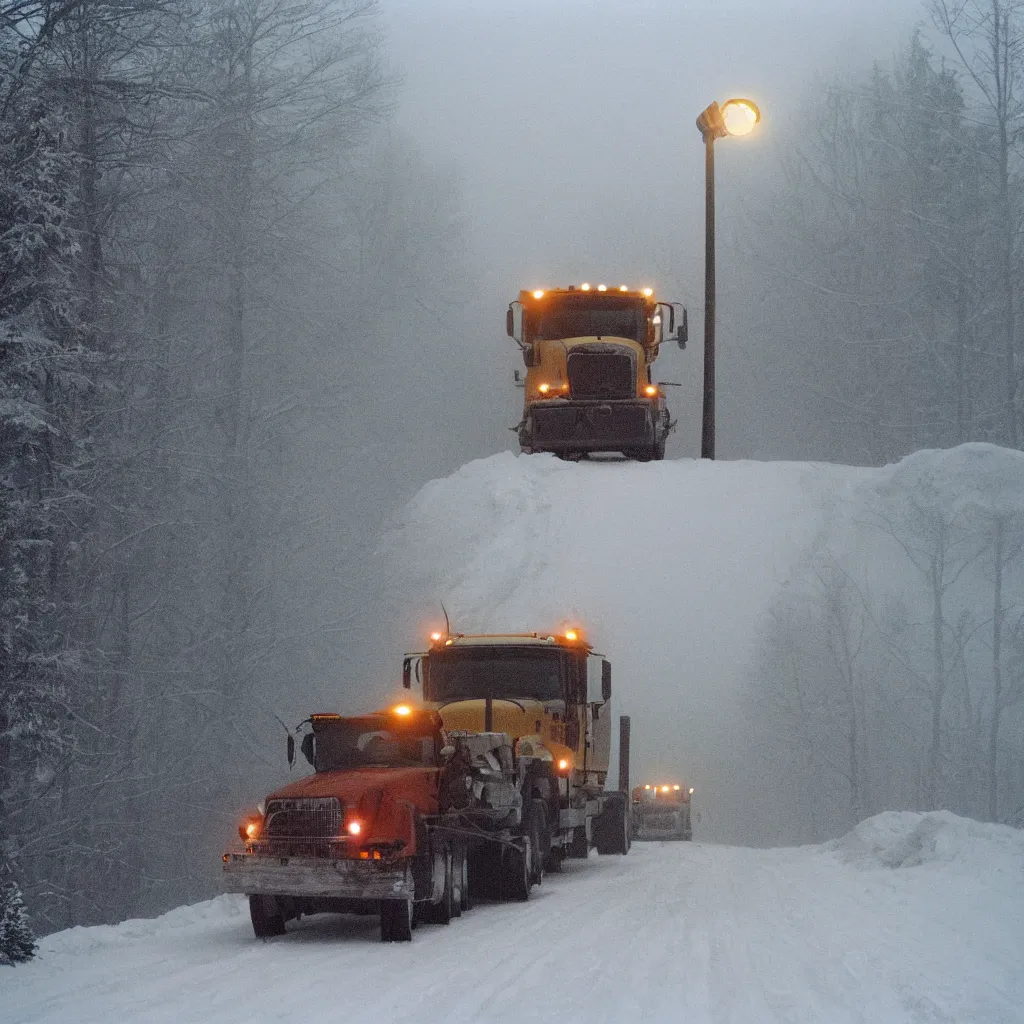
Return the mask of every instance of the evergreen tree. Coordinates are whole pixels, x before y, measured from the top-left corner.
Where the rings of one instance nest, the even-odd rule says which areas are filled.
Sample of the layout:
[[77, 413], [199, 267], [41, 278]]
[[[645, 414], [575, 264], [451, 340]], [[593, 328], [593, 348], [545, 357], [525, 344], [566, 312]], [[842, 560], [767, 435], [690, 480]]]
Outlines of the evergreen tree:
[[0, 883], [0, 966], [9, 966], [32, 959], [36, 952], [37, 948], [19, 888], [14, 882]]

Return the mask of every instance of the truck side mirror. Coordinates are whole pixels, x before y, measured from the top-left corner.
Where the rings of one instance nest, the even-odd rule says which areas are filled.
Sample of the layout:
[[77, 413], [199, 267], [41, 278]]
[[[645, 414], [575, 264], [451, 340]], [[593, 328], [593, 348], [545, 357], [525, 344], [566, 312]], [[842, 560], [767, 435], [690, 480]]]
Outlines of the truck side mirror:
[[310, 765], [315, 767], [314, 733], [307, 733], [303, 738], [301, 744], [301, 750], [305, 758]]
[[682, 310], [682, 315], [679, 330], [677, 336], [678, 345], [680, 349], [685, 349], [688, 341], [688, 312], [685, 305]]
[[293, 765], [295, 760], [295, 742], [294, 737], [290, 732], [287, 737], [286, 749], [287, 751], [287, 761], [290, 769]]
[[402, 684], [405, 689], [411, 689], [411, 663], [412, 659], [407, 657], [403, 661], [403, 667]]
[[602, 662], [601, 676], [602, 696], [603, 701], [608, 701], [611, 697], [612, 692], [611, 669], [610, 661], [604, 660]]
[[506, 332], [509, 337], [514, 337], [514, 314], [511, 305], [506, 312]]

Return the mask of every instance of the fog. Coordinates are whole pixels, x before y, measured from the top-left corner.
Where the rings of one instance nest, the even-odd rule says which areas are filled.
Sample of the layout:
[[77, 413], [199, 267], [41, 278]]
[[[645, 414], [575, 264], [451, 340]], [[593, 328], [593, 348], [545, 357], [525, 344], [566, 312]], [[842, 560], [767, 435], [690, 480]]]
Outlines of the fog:
[[[699, 455], [700, 330], [703, 299], [704, 153], [695, 118], [710, 101], [748, 95], [760, 104], [763, 121], [756, 135], [720, 145], [717, 158], [719, 235], [720, 321], [723, 339], [728, 337], [735, 270], [729, 266], [740, 221], [778, 172], [779, 133], [804, 111], [809, 91], [835, 75], [861, 71], [890, 56], [927, 13], [918, 2], [730, 3], [619, 2], [491, 3], [396, 0], [385, 8], [388, 37], [404, 85], [395, 118], [433, 161], [456, 164], [465, 188], [466, 242], [479, 284], [472, 299], [472, 323], [497, 382], [508, 385], [519, 355], [503, 338], [502, 312], [521, 287], [558, 286], [595, 278], [655, 285], [662, 297], [686, 303], [691, 312], [691, 345], [687, 353], [666, 352], [658, 368], [664, 378], [689, 384], [677, 400], [680, 427], [670, 443], [669, 456]], [[720, 419], [720, 444], [727, 457], [751, 454], [744, 445], [764, 430], [738, 422], [739, 410]], [[519, 395], [506, 385], [504, 411], [510, 425], [517, 421]], [[722, 387], [722, 406], [732, 411], [726, 379]]]
[[[916, 451], [978, 441], [1016, 449], [1024, 436], [1022, 206], [1024, 12], [1003, 0], [1004, 24], [979, 0], [840, 3], [505, 2], [501, 0], [94, 0], [72, 5], [22, 0], [0, 5], [0, 204], [10, 225], [0, 240], [0, 596], [8, 628], [0, 652], [0, 876], [18, 880], [41, 930], [149, 913], [217, 890], [217, 856], [240, 815], [282, 775], [285, 729], [319, 708], [361, 709], [392, 689], [425, 607], [377, 546], [422, 485], [515, 445], [522, 395], [512, 384], [522, 358], [504, 333], [504, 310], [520, 289], [593, 281], [651, 287], [690, 308], [689, 349], [664, 346], [656, 371], [678, 421], [667, 458], [697, 458], [701, 415], [704, 168], [696, 117], [711, 101], [749, 95], [763, 112], [755, 134], [716, 143], [718, 234], [718, 458], [884, 465]], [[1022, 594], [1005, 595], [1005, 688], [977, 685], [977, 730], [1024, 694]], [[1010, 777], [1014, 753], [995, 737], [987, 779]], [[986, 55], [1004, 30], [1011, 42], [994, 92]], [[790, 642], [784, 630], [753, 657], [752, 679]], [[797, 810], [779, 840], [809, 835]], [[950, 625], [948, 666], [955, 666], [959, 626]], [[939, 698], [939, 726], [960, 729]]]

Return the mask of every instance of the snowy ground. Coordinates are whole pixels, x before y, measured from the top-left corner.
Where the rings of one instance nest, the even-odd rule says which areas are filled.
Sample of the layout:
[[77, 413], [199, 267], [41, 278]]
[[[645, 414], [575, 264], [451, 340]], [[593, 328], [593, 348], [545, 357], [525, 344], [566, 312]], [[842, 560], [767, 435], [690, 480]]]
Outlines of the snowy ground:
[[50, 1022], [322, 1021], [445, 1022], [596, 1024], [626, 1021], [753, 1024], [757, 1022], [1024, 1022], [1024, 833], [941, 814], [888, 813], [868, 820], [847, 836], [824, 846], [759, 850], [701, 844], [636, 844], [628, 857], [569, 862], [564, 875], [548, 877], [527, 905], [481, 905], [447, 927], [420, 926], [411, 945], [381, 945], [374, 918], [318, 916], [302, 922], [281, 939], [254, 941], [242, 899], [226, 896], [151, 920], [63, 932], [44, 938], [37, 961], [0, 972], [0, 1018], [7, 1024]]

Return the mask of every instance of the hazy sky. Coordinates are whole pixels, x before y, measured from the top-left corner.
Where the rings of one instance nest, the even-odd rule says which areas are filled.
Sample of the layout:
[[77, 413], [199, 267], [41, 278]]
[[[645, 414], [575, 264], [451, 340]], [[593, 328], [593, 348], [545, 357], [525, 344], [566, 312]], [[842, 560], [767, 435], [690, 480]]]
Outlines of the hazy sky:
[[[920, 0], [793, 0], [686, 3], [669, 0], [552, 0], [383, 0], [389, 48], [404, 76], [398, 122], [418, 139], [430, 161], [453, 161], [463, 174], [473, 243], [511, 299], [519, 285], [554, 284], [602, 276], [631, 283], [671, 267], [675, 281], [653, 283], [684, 289], [681, 299], [697, 295], [701, 270], [702, 150], [694, 118], [712, 100], [747, 94], [761, 104], [765, 120], [759, 138], [727, 143], [732, 150], [745, 145], [744, 170], [755, 174], [758, 160], [770, 160], [774, 129], [792, 117], [811, 83], [840, 69], [863, 71], [904, 44], [908, 29], [926, 14]], [[737, 155], [719, 152], [720, 205], [729, 207]]]
[[[661, 298], [687, 303], [692, 314], [690, 351], [663, 351], [656, 377], [682, 383], [671, 404], [680, 426], [669, 442], [669, 458], [699, 454], [703, 255], [703, 149], [694, 119], [711, 101], [746, 95], [760, 103], [764, 120], [755, 137], [717, 144], [720, 337], [728, 348], [731, 254], [738, 213], [767, 193], [757, 182], [775, 171], [777, 139], [792, 126], [813, 87], [839, 74], [862, 75], [906, 44], [911, 27], [927, 17], [922, 0], [785, 0], [682, 3], [671, 0], [382, 0], [388, 54], [404, 78], [397, 114], [398, 126], [416, 140], [430, 164], [453, 167], [462, 180], [474, 301], [463, 317], [478, 387], [496, 379], [502, 390], [493, 417], [504, 426], [516, 423], [522, 395], [511, 386], [519, 354], [503, 335], [504, 310], [521, 287], [557, 286], [585, 280], [655, 286]], [[720, 429], [722, 455], [756, 454], [755, 438], [729, 436], [734, 417], [724, 409]], [[514, 437], [502, 428], [500, 444], [513, 447]]]

